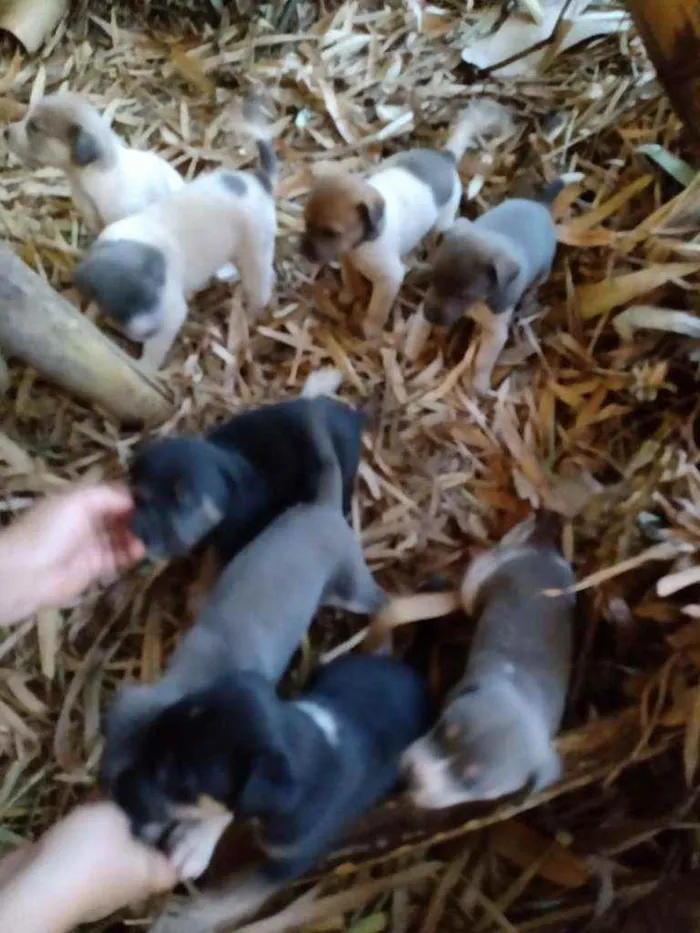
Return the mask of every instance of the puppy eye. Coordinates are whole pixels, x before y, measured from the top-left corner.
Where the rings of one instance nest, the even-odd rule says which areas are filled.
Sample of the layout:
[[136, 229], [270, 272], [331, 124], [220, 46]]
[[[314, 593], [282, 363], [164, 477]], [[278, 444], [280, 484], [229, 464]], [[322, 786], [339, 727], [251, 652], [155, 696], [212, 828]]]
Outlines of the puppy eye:
[[26, 129], [28, 133], [35, 133], [39, 132], [40, 128], [38, 124], [35, 119], [31, 118], [26, 121]]
[[325, 227], [318, 229], [317, 236], [327, 239], [332, 239], [337, 237], [338, 233], [334, 229]]

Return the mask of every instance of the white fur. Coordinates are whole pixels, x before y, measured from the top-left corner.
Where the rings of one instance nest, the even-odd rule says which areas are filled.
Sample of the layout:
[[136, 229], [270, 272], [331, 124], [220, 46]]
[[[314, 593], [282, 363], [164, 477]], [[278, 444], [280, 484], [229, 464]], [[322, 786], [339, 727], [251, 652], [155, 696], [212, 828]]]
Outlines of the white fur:
[[152, 246], [161, 251], [166, 261], [166, 280], [159, 305], [153, 316], [158, 325], [158, 332], [144, 343], [143, 360], [154, 369], [161, 365], [187, 315], [186, 296], [203, 287], [218, 269], [233, 261], [239, 270], [249, 311], [255, 316], [264, 309], [271, 297], [274, 279], [273, 259], [277, 227], [274, 200], [253, 175], [246, 175], [247, 190], [243, 195], [232, 191], [222, 182], [219, 172], [204, 173], [177, 191], [141, 212], [110, 225], [100, 234], [99, 240], [131, 240]]
[[382, 231], [376, 239], [364, 243], [349, 253], [346, 260], [372, 284], [372, 295], [364, 323], [365, 334], [370, 337], [382, 330], [404, 278], [405, 268], [402, 259], [433, 229], [444, 231], [453, 224], [463, 190], [456, 171], [452, 196], [442, 208], [437, 207], [430, 186], [404, 168], [389, 165], [369, 178], [367, 183], [381, 194], [385, 205]]

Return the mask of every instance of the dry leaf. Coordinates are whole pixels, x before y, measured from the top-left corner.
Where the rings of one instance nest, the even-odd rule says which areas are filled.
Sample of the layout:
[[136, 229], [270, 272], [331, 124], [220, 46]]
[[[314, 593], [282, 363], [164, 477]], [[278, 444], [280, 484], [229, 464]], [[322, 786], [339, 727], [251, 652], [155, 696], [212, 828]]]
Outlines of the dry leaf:
[[621, 339], [627, 341], [632, 339], [636, 330], [641, 329], [657, 330], [679, 334], [691, 337], [700, 338], [700, 318], [684, 311], [667, 309], [655, 306], [642, 305], [630, 307], [614, 318], [613, 323]]
[[652, 265], [635, 272], [627, 273], [588, 285], [579, 286], [576, 291], [581, 316], [584, 320], [604, 314], [615, 308], [655, 289], [673, 280], [680, 279], [700, 270], [700, 263], [670, 263]]
[[513, 819], [495, 826], [490, 830], [489, 837], [490, 844], [497, 853], [519, 867], [525, 869], [548, 853], [538, 872], [541, 877], [550, 882], [566, 888], [580, 888], [588, 882], [590, 875], [588, 867], [583, 860], [555, 840], [544, 836], [521, 821]]
[[[511, 14], [506, 21], [496, 32], [492, 31], [500, 15], [500, 9], [488, 8], [480, 20], [479, 28], [483, 35], [462, 51], [462, 60], [476, 68], [498, 70], [499, 77], [535, 74], [548, 53], [547, 48], [537, 50], [529, 54], [523, 54], [532, 47], [552, 37], [563, 10], [568, 7], [561, 24], [562, 32], [569, 26], [557, 51], [562, 52], [590, 38], [617, 31], [627, 15], [617, 11], [602, 13], [585, 13], [586, 8], [591, 5], [589, 0], [575, 0], [571, 4], [564, 0], [544, 0], [542, 7], [542, 17], [539, 24], [516, 12]], [[522, 53], [522, 58], [501, 67], [500, 63]]]

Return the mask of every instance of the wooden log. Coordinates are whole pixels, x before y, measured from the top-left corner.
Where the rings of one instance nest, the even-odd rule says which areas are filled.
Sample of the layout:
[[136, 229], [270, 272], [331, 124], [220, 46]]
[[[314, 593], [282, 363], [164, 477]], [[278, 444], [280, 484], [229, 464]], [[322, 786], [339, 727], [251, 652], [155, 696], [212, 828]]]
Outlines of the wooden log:
[[648, 53], [656, 69], [659, 80], [664, 87], [676, 111], [696, 138], [700, 141], [700, 0], [626, 0], [626, 6], [631, 15]]
[[43, 279], [20, 260], [7, 246], [0, 244], [0, 349], [5, 357], [16, 357], [36, 368], [43, 376], [82, 399], [105, 409], [123, 424], [160, 423], [171, 414], [172, 401], [157, 378], [148, 374], [72, 305], [52, 289]]

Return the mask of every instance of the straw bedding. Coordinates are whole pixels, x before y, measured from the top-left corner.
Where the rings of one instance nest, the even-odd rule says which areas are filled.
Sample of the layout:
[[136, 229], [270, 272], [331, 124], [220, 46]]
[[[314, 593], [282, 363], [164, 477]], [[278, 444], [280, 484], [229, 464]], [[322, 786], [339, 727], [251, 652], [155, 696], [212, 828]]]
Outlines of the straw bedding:
[[[700, 749], [700, 601], [694, 552], [700, 543], [700, 486], [696, 424], [697, 335], [690, 324], [700, 282], [697, 242], [698, 182], [684, 186], [636, 148], [649, 142], [688, 156], [682, 130], [656, 83], [640, 43], [628, 25], [582, 49], [553, 57], [541, 74], [506, 81], [478, 79], [459, 59], [480, 24], [480, 3], [428, 6], [409, 0], [386, 5], [352, 2], [326, 9], [306, 4], [231, 5], [221, 20], [215, 4], [135, 4], [115, 15], [98, 3], [78, 7], [37, 60], [4, 59], [0, 106], [7, 117], [32, 96], [67, 84], [89, 95], [133, 144], [159, 148], [188, 178], [211, 165], [247, 165], [253, 153], [226, 128], [226, 107], [240, 92], [261, 91], [278, 136], [280, 158], [278, 284], [273, 314], [257, 328], [246, 324], [237, 288], [218, 283], [199, 295], [164, 376], [179, 398], [172, 417], [157, 434], [201, 430], [243, 406], [294, 396], [312, 369], [333, 363], [346, 374], [341, 395], [372, 413], [353, 513], [371, 565], [387, 588], [404, 593], [436, 577], [456, 584], [474, 550], [495, 541], [535, 505], [565, 515], [564, 543], [581, 580], [579, 642], [562, 750], [568, 767], [563, 783], [540, 798], [510, 807], [472, 809], [424, 820], [392, 808], [376, 813], [321, 878], [321, 903], [298, 914], [308, 929], [528, 931], [583, 930], [600, 914], [649, 890], [658, 879], [695, 865], [695, 779]], [[561, 251], [539, 307], [518, 323], [497, 373], [497, 392], [480, 400], [469, 391], [469, 329], [426, 333], [417, 315], [425, 280], [425, 252], [418, 251], [390, 327], [379, 344], [365, 344], [335, 303], [336, 273], [317, 273], [298, 255], [296, 236], [313, 163], [328, 162], [354, 169], [412, 142], [439, 143], [459, 107], [485, 93], [511, 107], [516, 133], [466, 157], [463, 166], [470, 215], [567, 170], [583, 174], [557, 201]], [[100, 750], [100, 713], [114, 687], [125, 678], [153, 678], [188, 620], [197, 566], [141, 568], [107, 593], [90, 595], [72, 610], [28, 619], [0, 639], [0, 847], [34, 836], [91, 791]], [[44, 384], [36, 373], [12, 364], [12, 388], [0, 410], [0, 462], [3, 518], [19, 513], [33, 498], [79, 477], [118, 477], [142, 435], [129, 433]], [[48, 169], [33, 173], [6, 161], [0, 184], [6, 238], [22, 257], [72, 300], [71, 271], [86, 241], [62, 179]], [[433, 623], [431, 667], [435, 685], [448, 682], [465, 649], [470, 625], [463, 621]], [[314, 659], [358, 629], [358, 620], [328, 614], [316, 624], [294, 670], [293, 685], [301, 684]], [[641, 330], [637, 311], [616, 322], [622, 308], [648, 306]], [[257, 930], [284, 929], [285, 913]]]

